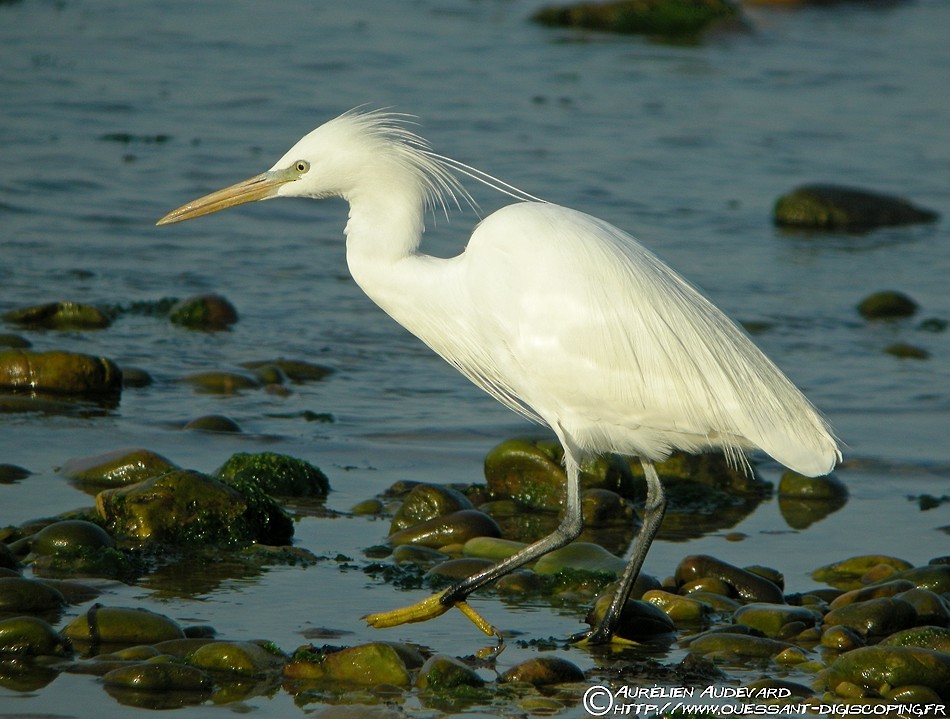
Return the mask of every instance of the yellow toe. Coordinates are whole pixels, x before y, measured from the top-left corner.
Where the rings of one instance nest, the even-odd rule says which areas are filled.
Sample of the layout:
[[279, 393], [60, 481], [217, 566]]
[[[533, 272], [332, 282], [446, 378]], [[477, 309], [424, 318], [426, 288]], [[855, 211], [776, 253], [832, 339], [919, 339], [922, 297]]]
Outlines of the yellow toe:
[[370, 614], [363, 617], [369, 625], [378, 628], [383, 628], [395, 626], [406, 623], [420, 622], [429, 620], [441, 615], [450, 609], [452, 605], [444, 605], [440, 602], [441, 594], [427, 598], [413, 605], [385, 612]]

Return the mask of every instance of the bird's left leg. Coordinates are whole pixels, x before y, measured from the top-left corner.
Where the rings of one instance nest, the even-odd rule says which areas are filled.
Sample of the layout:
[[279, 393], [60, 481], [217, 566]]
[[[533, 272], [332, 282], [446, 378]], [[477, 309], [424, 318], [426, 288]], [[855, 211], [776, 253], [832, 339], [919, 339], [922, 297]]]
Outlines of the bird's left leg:
[[565, 467], [567, 478], [567, 492], [564, 513], [557, 529], [551, 534], [524, 548], [502, 561], [462, 580], [440, 593], [408, 607], [369, 615], [363, 617], [370, 625], [378, 628], [394, 626], [405, 623], [426, 621], [441, 615], [454, 606], [459, 608], [476, 626], [488, 635], [500, 636], [498, 630], [476, 613], [465, 601], [472, 592], [555, 549], [562, 547], [577, 537], [583, 526], [581, 510], [579, 467], [573, 452], [568, 449], [570, 445], [562, 437], [562, 444], [565, 448]]
[[641, 459], [647, 485], [647, 496], [643, 514], [643, 523], [635, 541], [634, 550], [622, 576], [620, 583], [606, 612], [596, 627], [571, 637], [571, 641], [593, 644], [603, 644], [611, 641], [622, 611], [640, 571], [653, 540], [662, 522], [666, 507], [666, 499], [663, 487], [652, 462]]

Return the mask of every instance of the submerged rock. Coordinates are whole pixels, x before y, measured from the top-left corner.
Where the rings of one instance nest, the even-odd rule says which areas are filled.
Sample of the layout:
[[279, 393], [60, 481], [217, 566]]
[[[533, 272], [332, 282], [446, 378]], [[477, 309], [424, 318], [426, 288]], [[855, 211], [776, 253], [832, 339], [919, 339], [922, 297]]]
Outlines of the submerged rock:
[[67, 301], [63, 301], [34, 306], [10, 311], [2, 315], [2, 319], [9, 323], [32, 328], [62, 330], [100, 329], [108, 327], [112, 320], [105, 312], [93, 306]]
[[31, 391], [44, 391], [54, 393], [89, 396], [102, 395], [118, 395], [121, 391], [121, 370], [109, 359], [71, 352], [53, 351], [39, 353], [20, 349], [0, 351], [0, 388]]
[[891, 290], [887, 290], [874, 293], [864, 298], [857, 306], [858, 312], [867, 319], [889, 319], [909, 317], [916, 313], [918, 309], [918, 304], [906, 294]]
[[184, 430], [188, 430], [208, 432], [233, 433], [241, 433], [243, 430], [235, 421], [230, 418], [223, 415], [204, 415], [188, 421], [183, 427]]
[[668, 38], [696, 36], [717, 21], [740, 19], [740, 10], [727, 0], [615, 0], [610, 2], [592, 3], [588, 2], [571, 5], [544, 7], [534, 13], [532, 19], [540, 24], [553, 27], [572, 27], [623, 34], [644, 34]]
[[112, 487], [129, 485], [179, 469], [177, 465], [158, 454], [146, 449], [121, 449], [92, 456], [70, 459], [63, 464], [59, 471], [67, 478], [77, 483], [95, 485], [99, 487]]
[[237, 322], [238, 318], [237, 312], [233, 305], [222, 296], [215, 294], [206, 294], [187, 298], [178, 302], [170, 309], [169, 316], [171, 322], [191, 329], [206, 330], [222, 330]]
[[211, 690], [213, 683], [211, 677], [199, 669], [188, 665], [166, 662], [140, 662], [130, 665], [116, 668], [103, 675], [102, 682], [108, 686], [129, 688], [144, 692], [177, 692], [203, 690]]
[[256, 389], [262, 385], [256, 378], [235, 372], [217, 371], [208, 371], [191, 374], [183, 378], [184, 382], [194, 387], [196, 391], [209, 394], [216, 394], [227, 395], [234, 394], [243, 390]]
[[243, 367], [256, 371], [266, 367], [276, 367], [293, 382], [300, 383], [312, 381], [319, 381], [335, 371], [328, 367], [300, 360], [290, 360], [282, 358], [276, 359], [247, 362], [242, 364]]
[[774, 220], [777, 225], [795, 228], [829, 230], [866, 231], [877, 227], [936, 221], [939, 217], [935, 212], [914, 206], [906, 200], [888, 195], [873, 193], [861, 189], [831, 185], [816, 184], [803, 186], [778, 199], [774, 209]]
[[477, 673], [457, 658], [442, 654], [436, 654], [429, 658], [421, 668], [415, 682], [415, 686], [421, 689], [431, 691], [443, 691], [455, 689], [461, 687], [483, 687], [485, 682]]
[[329, 490], [329, 482], [325, 474], [319, 469], [306, 461], [285, 455], [270, 452], [252, 453], [240, 453], [232, 455], [224, 464], [215, 471], [214, 476], [226, 484], [233, 485], [250, 482], [268, 494], [284, 497], [325, 497]]
[[503, 673], [500, 679], [503, 682], [524, 682], [539, 686], [573, 682], [582, 682], [586, 679], [583, 671], [571, 661], [555, 656], [541, 655], [522, 662], [510, 668]]

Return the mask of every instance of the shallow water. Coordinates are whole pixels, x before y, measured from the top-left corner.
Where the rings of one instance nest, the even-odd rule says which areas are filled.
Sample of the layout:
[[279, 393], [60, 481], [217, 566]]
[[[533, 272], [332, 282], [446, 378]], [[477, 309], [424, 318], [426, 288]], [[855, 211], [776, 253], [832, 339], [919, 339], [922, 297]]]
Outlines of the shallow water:
[[[91, 503], [54, 471], [67, 459], [129, 446], [147, 446], [181, 465], [211, 472], [234, 452], [272, 450], [307, 459], [331, 476], [330, 508], [343, 511], [399, 480], [479, 482], [483, 456], [498, 440], [535, 430], [474, 388], [374, 307], [347, 277], [341, 238], [343, 203], [266, 203], [170, 228], [154, 228], [154, 220], [187, 200], [268, 168], [301, 134], [352, 106], [366, 103], [416, 114], [434, 147], [538, 195], [604, 217], [641, 238], [738, 320], [769, 325], [755, 339], [827, 415], [848, 447], [839, 475], [851, 489], [846, 508], [802, 532], [790, 530], [773, 499], [732, 529], [748, 539], [727, 543], [721, 533], [684, 543], [662, 535], [647, 561], [647, 571], [665, 576], [686, 553], [710, 553], [736, 564], [773, 564], [785, 573], [789, 591], [810, 589], [809, 569], [853, 554], [884, 553], [919, 563], [946, 551], [947, 506], [922, 513], [908, 495], [949, 493], [950, 334], [917, 330], [921, 318], [950, 318], [946, 279], [950, 265], [947, 222], [852, 236], [786, 234], [770, 225], [771, 205], [779, 195], [804, 182], [830, 181], [898, 194], [947, 216], [950, 211], [949, 5], [940, 0], [750, 12], [751, 32], [722, 34], [688, 46], [542, 29], [524, 20], [537, 2], [247, 2], [29, 2], [0, 4], [0, 148], [0, 311], [59, 299], [116, 305], [216, 290], [235, 303], [242, 319], [230, 332], [192, 333], [151, 318], [126, 315], [104, 332], [25, 332], [37, 350], [60, 348], [98, 354], [147, 369], [157, 380], [151, 387], [124, 391], [118, 410], [93, 418], [3, 415], [0, 462], [27, 466], [32, 477], [0, 488], [0, 526]], [[224, 580], [190, 596], [169, 595], [148, 584], [111, 587], [104, 603], [148, 605], [185, 623], [212, 623], [224, 638], [269, 638], [287, 650], [306, 642], [301, 631], [324, 626], [346, 631], [348, 644], [382, 637], [414, 641], [458, 655], [477, 649], [478, 639], [460, 615], [383, 633], [366, 629], [358, 616], [416, 599], [328, 561], [308, 569], [274, 568], [259, 576]], [[198, 394], [176, 380], [186, 374], [277, 356], [311, 359], [338, 370], [327, 381], [297, 386], [285, 397], [259, 391], [224, 397]], [[90, 677], [61, 675], [48, 689], [24, 695], [0, 688], [0, 711], [73, 714], [77, 701], [99, 705], [104, 716], [128, 715]], [[356, 518], [300, 520], [295, 542], [319, 555], [361, 557], [361, 549], [384, 540], [388, 523]], [[475, 601], [497, 625], [533, 636], [563, 636], [578, 629], [579, 616], [487, 598]], [[909, 322], [868, 325], [853, 309], [866, 294], [891, 287], [913, 295], [922, 312]], [[457, 253], [476, 218], [471, 214], [436, 221], [426, 239], [435, 255]], [[246, 430], [241, 436], [208, 436], [178, 430], [185, 420], [207, 413], [227, 414]], [[249, 700], [243, 709], [266, 717], [298, 713], [287, 694]], [[900, 340], [930, 351], [928, 361], [898, 360], [881, 350]], [[303, 422], [304, 410], [332, 413], [334, 423]], [[487, 212], [505, 200], [472, 187]], [[512, 664], [531, 652], [510, 646], [499, 665]], [[596, 663], [584, 650], [564, 654], [585, 669]], [[776, 482], [781, 468], [766, 461], [761, 474]]]

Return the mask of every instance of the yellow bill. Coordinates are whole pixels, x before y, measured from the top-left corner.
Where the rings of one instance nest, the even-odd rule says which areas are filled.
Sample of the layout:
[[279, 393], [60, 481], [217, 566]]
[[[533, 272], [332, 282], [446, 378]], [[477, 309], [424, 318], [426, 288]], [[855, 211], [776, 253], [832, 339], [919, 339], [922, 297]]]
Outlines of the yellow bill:
[[268, 171], [192, 201], [170, 212], [159, 220], [156, 225], [164, 225], [184, 221], [250, 202], [275, 197], [282, 185], [299, 178], [299, 173], [292, 168]]

